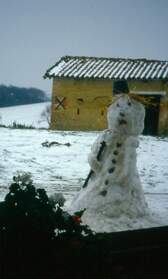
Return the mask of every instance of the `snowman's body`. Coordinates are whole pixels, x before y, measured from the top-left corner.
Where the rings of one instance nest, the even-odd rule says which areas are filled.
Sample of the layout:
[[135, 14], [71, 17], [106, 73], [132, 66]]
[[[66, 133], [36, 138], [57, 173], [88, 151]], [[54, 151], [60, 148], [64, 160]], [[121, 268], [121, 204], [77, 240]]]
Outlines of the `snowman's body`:
[[[145, 199], [136, 164], [136, 149], [139, 143], [138, 136], [142, 132], [144, 125], [144, 121], [145, 111], [143, 106], [138, 102], [130, 98], [126, 95], [122, 95], [110, 106], [107, 114], [108, 122], [108, 129], [103, 132], [98, 138], [92, 147], [89, 157], [89, 163], [93, 173], [88, 182], [86, 187], [81, 189], [81, 190], [73, 200], [69, 209], [70, 213], [86, 209], [82, 217], [83, 222], [89, 225], [94, 230], [99, 232], [104, 231], [115, 231], [150, 226], [153, 221], [148, 209]], [[101, 147], [102, 142], [104, 142], [105, 146], [98, 161], [97, 156]]]

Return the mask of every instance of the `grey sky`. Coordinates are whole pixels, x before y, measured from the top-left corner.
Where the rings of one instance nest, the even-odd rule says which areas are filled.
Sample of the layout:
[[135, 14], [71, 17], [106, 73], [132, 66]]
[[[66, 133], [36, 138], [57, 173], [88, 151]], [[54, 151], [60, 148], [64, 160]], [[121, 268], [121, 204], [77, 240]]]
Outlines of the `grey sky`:
[[29, 87], [38, 87], [50, 93], [52, 81], [44, 80], [42, 77], [48, 67], [55, 63], [60, 57], [67, 54], [72, 55], [137, 58], [143, 58], [168, 60], [168, 0], [60, 0], [0, 0], [0, 83]]

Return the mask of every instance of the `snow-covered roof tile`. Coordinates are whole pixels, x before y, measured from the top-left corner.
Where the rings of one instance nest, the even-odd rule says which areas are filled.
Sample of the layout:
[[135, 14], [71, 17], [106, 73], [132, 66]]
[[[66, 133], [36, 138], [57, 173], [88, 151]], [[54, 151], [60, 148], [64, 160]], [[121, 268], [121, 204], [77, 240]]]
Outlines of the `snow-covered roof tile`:
[[108, 77], [111, 79], [111, 78], [115, 76], [115, 75], [119, 70], [122, 66], [122, 61], [118, 61], [120, 62], [116, 65], [115, 64], [115, 68], [114, 66], [113, 69], [109, 75]]
[[168, 61], [167, 61], [140, 59], [113, 58], [84, 57], [79, 56], [64, 56], [54, 65], [45, 72], [44, 78], [50, 78], [54, 77], [67, 78], [65, 77], [74, 78], [79, 78], [81, 79], [90, 78], [97, 79], [95, 78], [108, 79], [131, 79], [146, 80], [151, 79], [149, 80], [156, 79], [168, 79]]
[[[114, 67], [115, 69], [116, 65], [116, 61], [111, 61], [109, 65], [108, 64], [107, 68], [105, 68], [101, 74], [102, 74], [103, 78], [107, 78], [112, 71]], [[117, 64], [119, 63], [118, 61]]]

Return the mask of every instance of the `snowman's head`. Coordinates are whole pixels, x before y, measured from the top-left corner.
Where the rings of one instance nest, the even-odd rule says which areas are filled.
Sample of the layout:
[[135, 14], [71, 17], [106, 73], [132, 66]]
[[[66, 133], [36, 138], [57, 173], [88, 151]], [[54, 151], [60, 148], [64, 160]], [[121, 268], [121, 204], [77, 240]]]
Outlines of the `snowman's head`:
[[108, 124], [108, 128], [117, 131], [115, 132], [120, 131], [121, 134], [134, 135], [138, 135], [142, 132], [144, 125], [144, 110], [142, 105], [136, 101], [132, 99], [127, 95], [123, 95], [118, 95], [117, 99], [109, 108], [107, 115]]

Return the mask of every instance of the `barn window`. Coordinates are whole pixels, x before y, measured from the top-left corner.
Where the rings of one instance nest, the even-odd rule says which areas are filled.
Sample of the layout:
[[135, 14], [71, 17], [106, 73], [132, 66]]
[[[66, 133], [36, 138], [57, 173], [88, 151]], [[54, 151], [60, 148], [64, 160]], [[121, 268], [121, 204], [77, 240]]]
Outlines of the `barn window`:
[[104, 116], [104, 110], [101, 110], [101, 115]]
[[80, 113], [80, 111], [78, 107], [77, 109], [77, 115], [81, 114]]

